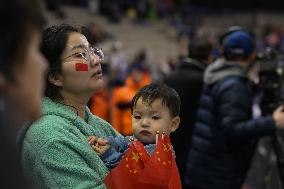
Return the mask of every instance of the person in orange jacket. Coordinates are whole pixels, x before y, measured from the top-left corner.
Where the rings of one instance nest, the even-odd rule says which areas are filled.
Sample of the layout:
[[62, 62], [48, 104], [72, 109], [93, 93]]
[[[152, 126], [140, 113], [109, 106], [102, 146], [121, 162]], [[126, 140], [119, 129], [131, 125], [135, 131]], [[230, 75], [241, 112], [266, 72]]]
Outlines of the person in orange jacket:
[[94, 94], [91, 99], [91, 111], [93, 114], [98, 116], [103, 119], [107, 121], [109, 121], [109, 92], [107, 87], [104, 87]]
[[131, 135], [132, 133], [131, 118], [132, 120], [130, 106], [131, 108], [131, 101], [137, 91], [138, 90], [144, 86], [151, 83], [151, 78], [149, 73], [144, 69], [143, 64], [137, 63], [135, 63], [130, 66], [129, 70], [129, 74], [125, 82], [125, 85], [121, 87], [117, 87], [113, 89], [112, 95], [111, 108], [111, 123], [113, 127], [123, 135]]
[[93, 114], [109, 122], [110, 122], [110, 93], [109, 80], [108, 76], [109, 72], [107, 65], [108, 64], [103, 64], [101, 65], [102, 69], [102, 72], [106, 75], [103, 75], [103, 79], [104, 83], [102, 87], [97, 91], [94, 94], [91, 99], [89, 103], [90, 109]]

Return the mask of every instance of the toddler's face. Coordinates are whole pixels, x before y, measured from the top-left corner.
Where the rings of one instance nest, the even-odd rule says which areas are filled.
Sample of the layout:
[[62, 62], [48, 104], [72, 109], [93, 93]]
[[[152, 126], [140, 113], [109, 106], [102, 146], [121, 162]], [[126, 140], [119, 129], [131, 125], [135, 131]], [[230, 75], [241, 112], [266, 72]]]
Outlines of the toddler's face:
[[160, 99], [155, 100], [152, 104], [148, 104], [142, 101], [142, 98], [139, 98], [136, 105], [133, 109], [132, 122], [132, 127], [134, 136], [140, 141], [144, 143], [150, 144], [151, 143], [155, 143], [156, 139], [156, 131], [164, 132], [168, 135], [172, 132], [178, 127], [179, 121], [179, 117], [175, 117], [173, 118], [170, 113], [170, 110], [166, 106], [162, 104], [162, 100]]

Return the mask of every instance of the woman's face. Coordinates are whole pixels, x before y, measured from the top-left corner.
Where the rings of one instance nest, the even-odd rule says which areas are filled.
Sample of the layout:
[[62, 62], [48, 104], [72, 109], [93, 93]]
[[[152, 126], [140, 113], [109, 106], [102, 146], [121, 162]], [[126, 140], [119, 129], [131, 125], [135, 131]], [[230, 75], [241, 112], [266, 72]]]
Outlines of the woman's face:
[[33, 121], [37, 119], [41, 116], [42, 110], [41, 104], [44, 91], [45, 79], [45, 75], [47, 68], [47, 64], [46, 60], [43, 56], [40, 51], [41, 33], [37, 30], [32, 30], [29, 40], [25, 48], [25, 53], [22, 59], [17, 61], [22, 61], [14, 65], [12, 72], [14, 76], [14, 81], [6, 81], [5, 93], [9, 109], [11, 106], [15, 119], [22, 119], [22, 121]]
[[61, 94], [66, 93], [71, 94], [76, 96], [87, 95], [92, 95], [94, 91], [103, 86], [102, 73], [101, 65], [99, 57], [94, 52], [87, 40], [85, 36], [77, 32], [73, 32], [69, 34], [67, 45], [61, 57], [62, 61], [62, 73], [57, 79], [56, 84], [61, 87]]

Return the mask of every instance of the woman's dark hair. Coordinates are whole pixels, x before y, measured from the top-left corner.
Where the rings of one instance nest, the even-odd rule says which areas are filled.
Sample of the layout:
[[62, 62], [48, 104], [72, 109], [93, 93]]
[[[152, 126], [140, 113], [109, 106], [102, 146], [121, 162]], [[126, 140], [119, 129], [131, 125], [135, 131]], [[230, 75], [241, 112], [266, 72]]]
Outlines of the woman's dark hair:
[[173, 117], [178, 116], [180, 111], [180, 106], [181, 102], [180, 97], [176, 91], [172, 88], [168, 86], [165, 84], [151, 84], [145, 86], [139, 90], [133, 98], [132, 100], [131, 107], [131, 113], [133, 113], [133, 110], [136, 105], [138, 101], [141, 97], [143, 102], [148, 103], [146, 104], [151, 105], [155, 100], [160, 99], [162, 100], [162, 104], [169, 108], [170, 112]]
[[45, 96], [49, 97], [53, 99], [60, 99], [61, 97], [59, 91], [60, 87], [54, 85], [54, 84], [50, 83], [48, 77], [51, 76], [56, 76], [57, 74], [61, 74], [62, 71], [61, 66], [61, 56], [67, 44], [69, 35], [72, 32], [77, 32], [81, 33], [79, 28], [74, 27], [69, 25], [61, 25], [57, 26], [52, 26], [44, 30], [43, 34], [43, 38], [41, 50], [44, 55], [48, 61], [49, 65], [49, 73], [47, 74], [46, 85]]
[[5, 0], [0, 2], [0, 22], [4, 24], [0, 31], [0, 72], [4, 74], [6, 78], [12, 81], [14, 78], [12, 71], [15, 64], [20, 64], [23, 62], [21, 60], [25, 57], [27, 45], [32, 35], [32, 30], [37, 30], [41, 31], [44, 27], [45, 21], [40, 5], [40, 1], [36, 0]]

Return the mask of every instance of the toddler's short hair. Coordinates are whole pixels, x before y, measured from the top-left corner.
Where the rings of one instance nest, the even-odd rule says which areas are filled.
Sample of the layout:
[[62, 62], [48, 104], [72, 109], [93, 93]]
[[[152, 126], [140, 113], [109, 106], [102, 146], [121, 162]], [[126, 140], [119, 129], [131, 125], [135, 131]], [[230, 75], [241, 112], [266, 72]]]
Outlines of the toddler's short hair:
[[162, 100], [162, 104], [169, 108], [170, 112], [173, 117], [178, 116], [180, 111], [180, 106], [181, 102], [180, 97], [176, 91], [172, 88], [168, 86], [165, 84], [149, 84], [140, 89], [133, 98], [132, 100], [131, 107], [131, 113], [133, 113], [133, 110], [136, 105], [137, 101], [142, 97], [142, 101], [150, 105], [155, 101], [155, 100], [160, 99]]

